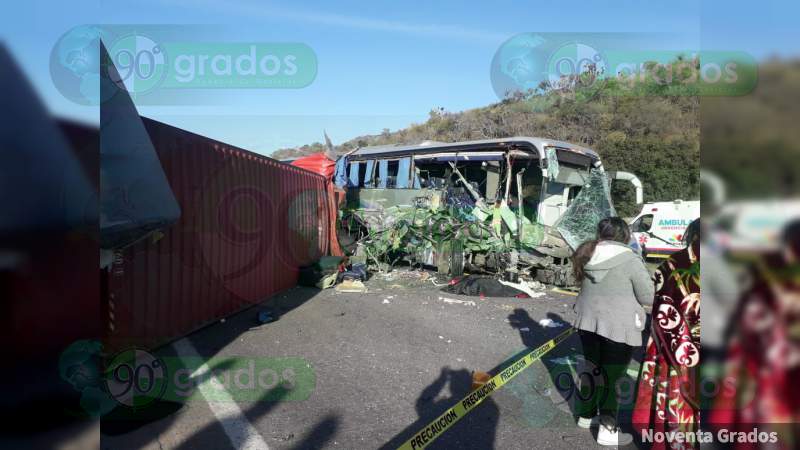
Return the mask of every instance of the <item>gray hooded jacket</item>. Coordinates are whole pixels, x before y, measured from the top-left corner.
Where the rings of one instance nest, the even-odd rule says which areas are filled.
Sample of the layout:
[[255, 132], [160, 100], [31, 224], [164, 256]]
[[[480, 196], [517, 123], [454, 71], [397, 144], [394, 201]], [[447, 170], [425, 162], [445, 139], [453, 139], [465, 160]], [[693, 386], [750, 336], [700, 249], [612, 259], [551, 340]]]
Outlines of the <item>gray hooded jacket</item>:
[[586, 276], [582, 283], [581, 291], [576, 300], [575, 309], [578, 315], [573, 324], [578, 329], [596, 333], [612, 341], [635, 346], [642, 345], [641, 333], [644, 327], [646, 316], [642, 305], [652, 305], [654, 298], [654, 283], [642, 259], [625, 244], [612, 241], [600, 241], [592, 257], [585, 267]]

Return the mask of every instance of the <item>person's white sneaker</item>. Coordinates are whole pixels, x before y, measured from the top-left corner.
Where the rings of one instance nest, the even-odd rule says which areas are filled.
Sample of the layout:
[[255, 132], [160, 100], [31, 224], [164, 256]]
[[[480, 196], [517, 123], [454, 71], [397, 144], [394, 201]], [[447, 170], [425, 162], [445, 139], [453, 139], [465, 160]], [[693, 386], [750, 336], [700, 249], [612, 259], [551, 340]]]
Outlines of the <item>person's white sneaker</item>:
[[633, 440], [633, 436], [630, 434], [621, 432], [614, 422], [615, 421], [602, 421], [598, 429], [597, 439], [597, 443], [604, 446], [624, 446], [630, 444]]
[[589, 429], [593, 426], [597, 425], [599, 422], [599, 416], [594, 416], [596, 417], [589, 418], [579, 417], [577, 421], [577, 426], [580, 428], [585, 429]]

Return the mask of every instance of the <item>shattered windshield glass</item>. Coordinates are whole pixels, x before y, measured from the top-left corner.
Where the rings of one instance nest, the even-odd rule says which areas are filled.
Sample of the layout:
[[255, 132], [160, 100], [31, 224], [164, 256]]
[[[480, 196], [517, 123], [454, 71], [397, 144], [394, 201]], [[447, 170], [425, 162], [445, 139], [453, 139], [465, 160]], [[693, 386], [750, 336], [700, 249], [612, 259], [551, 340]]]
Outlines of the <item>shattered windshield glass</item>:
[[595, 237], [597, 224], [601, 219], [611, 216], [617, 216], [611, 201], [608, 180], [604, 172], [598, 169], [592, 169], [587, 182], [572, 202], [565, 213], [555, 226], [570, 247], [574, 249], [582, 243]]

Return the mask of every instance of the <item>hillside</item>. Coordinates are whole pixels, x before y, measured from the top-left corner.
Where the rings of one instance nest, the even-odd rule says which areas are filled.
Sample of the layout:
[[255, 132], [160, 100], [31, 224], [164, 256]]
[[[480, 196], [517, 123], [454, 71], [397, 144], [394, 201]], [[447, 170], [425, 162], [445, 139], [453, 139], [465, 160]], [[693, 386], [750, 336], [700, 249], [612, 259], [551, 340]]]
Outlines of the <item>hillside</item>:
[[800, 192], [800, 129], [797, 125], [797, 118], [800, 111], [800, 60], [788, 61], [773, 60], [760, 64], [758, 84], [751, 96], [703, 99], [701, 103], [702, 138], [702, 167], [720, 175], [727, 183], [727, 188], [730, 198], [752, 198], [797, 196]]

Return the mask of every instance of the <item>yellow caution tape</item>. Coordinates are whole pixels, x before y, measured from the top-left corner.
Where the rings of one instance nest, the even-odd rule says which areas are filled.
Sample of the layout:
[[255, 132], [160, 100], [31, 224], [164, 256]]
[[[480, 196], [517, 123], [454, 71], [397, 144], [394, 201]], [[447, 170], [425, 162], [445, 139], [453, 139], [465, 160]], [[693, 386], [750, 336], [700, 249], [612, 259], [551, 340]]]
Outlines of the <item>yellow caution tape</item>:
[[454, 406], [446, 411], [418, 432], [410, 439], [400, 446], [398, 450], [413, 450], [422, 449], [426, 447], [437, 438], [495, 391], [500, 388], [571, 335], [576, 329], [571, 328], [525, 355], [489, 380], [481, 387], [472, 391]]

